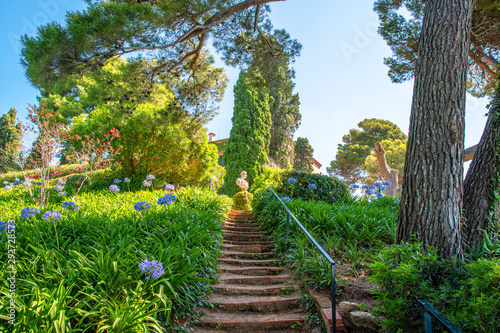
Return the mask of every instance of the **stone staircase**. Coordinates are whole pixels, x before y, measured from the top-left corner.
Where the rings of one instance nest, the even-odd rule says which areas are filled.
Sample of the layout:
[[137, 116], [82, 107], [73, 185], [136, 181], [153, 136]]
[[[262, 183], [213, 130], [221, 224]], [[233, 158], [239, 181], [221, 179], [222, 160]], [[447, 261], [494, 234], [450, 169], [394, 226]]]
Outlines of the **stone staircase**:
[[[250, 212], [242, 211], [231, 211], [225, 223], [224, 230], [224, 240], [222, 247], [223, 256], [219, 260], [219, 283], [214, 286], [215, 291], [209, 300], [215, 307], [198, 308], [198, 312], [203, 314], [193, 331], [198, 333], [225, 332], [256, 331], [271, 333], [276, 332], [312, 332], [307, 322], [307, 315], [301, 306], [301, 297], [296, 285], [291, 282], [292, 278], [289, 269], [278, 266], [274, 251], [274, 246], [267, 236], [261, 233]], [[327, 329], [331, 333], [332, 317], [330, 308]], [[338, 316], [336, 320], [339, 329], [339, 320], [343, 330], [342, 319]]]
[[273, 243], [269, 241], [267, 236], [260, 233], [256, 224], [250, 212], [242, 211], [231, 211], [225, 223], [224, 230], [224, 241], [222, 247], [223, 256], [219, 260], [219, 283], [215, 286], [215, 292], [208, 301], [213, 302], [214, 308], [199, 308], [198, 312], [204, 313], [199, 322], [193, 331], [202, 333], [217, 332], [260, 331], [273, 332], [310, 332], [307, 328], [307, 315], [300, 306], [301, 298], [296, 286], [290, 282], [291, 277], [289, 270], [277, 266]]

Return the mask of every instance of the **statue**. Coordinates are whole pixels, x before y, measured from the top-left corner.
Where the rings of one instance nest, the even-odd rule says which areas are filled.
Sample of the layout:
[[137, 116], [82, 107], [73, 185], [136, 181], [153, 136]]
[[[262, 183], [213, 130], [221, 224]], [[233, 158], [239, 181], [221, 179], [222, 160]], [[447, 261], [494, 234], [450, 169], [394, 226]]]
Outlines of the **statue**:
[[249, 186], [247, 181], [244, 179], [247, 177], [247, 173], [246, 171], [242, 171], [241, 174], [241, 178], [238, 178], [236, 181], [237, 186], [241, 188], [242, 192], [246, 192], [247, 191]]

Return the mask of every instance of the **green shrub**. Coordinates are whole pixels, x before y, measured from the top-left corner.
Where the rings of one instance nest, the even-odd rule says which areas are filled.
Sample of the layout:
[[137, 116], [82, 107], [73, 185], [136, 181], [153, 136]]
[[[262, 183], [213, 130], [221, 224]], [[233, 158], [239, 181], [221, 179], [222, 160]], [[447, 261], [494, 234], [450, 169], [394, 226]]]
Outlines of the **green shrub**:
[[288, 171], [283, 169], [264, 166], [262, 172], [258, 175], [249, 189], [251, 192], [255, 194], [264, 189], [269, 188], [277, 189], [281, 183], [281, 178], [282, 180], [283, 174]]
[[233, 204], [232, 209], [235, 210], [240, 210], [251, 211], [252, 209], [251, 203], [253, 199], [253, 194], [246, 191], [242, 192], [240, 192], [236, 193], [233, 197]]
[[[350, 192], [348, 186], [340, 180], [325, 175], [311, 174], [305, 172], [289, 171], [283, 173], [278, 191], [284, 195], [293, 198], [301, 198], [304, 200], [316, 200], [328, 202], [330, 204], [342, 199], [349, 198], [350, 196]], [[313, 184], [316, 186], [316, 190], [312, 190], [308, 188], [308, 184]], [[287, 181], [291, 178], [295, 178], [297, 182], [294, 184]]]

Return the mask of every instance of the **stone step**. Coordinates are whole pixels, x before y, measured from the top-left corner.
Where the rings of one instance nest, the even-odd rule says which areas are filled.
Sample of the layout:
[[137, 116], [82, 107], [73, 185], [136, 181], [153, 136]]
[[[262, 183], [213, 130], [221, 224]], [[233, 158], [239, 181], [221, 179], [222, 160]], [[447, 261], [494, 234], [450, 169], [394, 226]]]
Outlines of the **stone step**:
[[266, 245], [255, 244], [247, 245], [249, 244], [244, 245], [240, 245], [223, 243], [222, 245], [222, 249], [225, 249], [230, 251], [234, 251], [252, 253], [262, 253], [269, 252], [273, 250], [275, 246], [270, 244]]
[[275, 256], [275, 252], [273, 251], [261, 253], [251, 253], [235, 251], [226, 250], [222, 250], [223, 256], [225, 257], [229, 257], [237, 259], [239, 258], [248, 259], [267, 259], [272, 258]]
[[219, 261], [223, 263], [241, 266], [270, 266], [275, 264], [277, 260], [273, 259], [264, 259], [260, 260], [246, 259], [239, 259], [233, 258], [223, 257], [218, 259]]
[[224, 228], [225, 231], [232, 232], [237, 232], [242, 233], [240, 232], [249, 233], [259, 233], [260, 235], [260, 231], [257, 227], [249, 226], [227, 226], [227, 224]]
[[281, 283], [272, 285], [237, 285], [224, 282], [219, 282], [218, 284], [214, 285], [214, 289], [219, 293], [229, 295], [233, 294], [242, 295], [254, 295], [258, 296], [277, 295], [287, 295], [296, 292], [296, 286], [292, 284], [285, 283]]
[[269, 236], [262, 235], [250, 235], [233, 233], [225, 232], [227, 233], [223, 233], [223, 238], [224, 240], [237, 241], [265, 241], [269, 239]]
[[232, 284], [239, 284], [262, 285], [267, 285], [271, 284], [282, 283], [291, 281], [292, 277], [289, 275], [260, 276], [249, 276], [237, 275], [225, 276], [224, 277], [222, 273], [218, 281], [225, 283]]
[[274, 243], [270, 241], [236, 241], [224, 240], [224, 243], [222, 244], [242, 245], [274, 245]]
[[261, 267], [257, 266], [251, 267], [240, 267], [231, 265], [221, 264], [220, 263], [219, 267], [222, 272], [227, 272], [233, 274], [252, 276], [275, 275], [281, 273], [283, 270], [283, 268], [274, 266], [266, 267]]
[[237, 227], [241, 226], [242, 227], [254, 227], [258, 228], [259, 226], [259, 224], [252, 222], [234, 222], [226, 220], [224, 224], [226, 226], [232, 226]]
[[199, 318], [200, 322], [197, 324], [198, 326], [214, 328], [233, 331], [237, 330], [248, 331], [258, 331], [274, 329], [299, 329], [300, 326], [306, 323], [307, 315], [301, 312], [289, 312], [285, 314], [280, 313], [276, 314], [264, 314], [248, 312], [239, 312], [233, 313], [229, 316], [221, 309], [204, 309], [200, 311], [205, 313]]
[[266, 297], [251, 295], [239, 295], [235, 296], [219, 295], [213, 295], [209, 300], [214, 306], [231, 312], [244, 311], [252, 311], [264, 313], [267, 313], [275, 311], [287, 311], [299, 307], [301, 300], [300, 295], [294, 294], [295, 295], [281, 296], [272, 296]]

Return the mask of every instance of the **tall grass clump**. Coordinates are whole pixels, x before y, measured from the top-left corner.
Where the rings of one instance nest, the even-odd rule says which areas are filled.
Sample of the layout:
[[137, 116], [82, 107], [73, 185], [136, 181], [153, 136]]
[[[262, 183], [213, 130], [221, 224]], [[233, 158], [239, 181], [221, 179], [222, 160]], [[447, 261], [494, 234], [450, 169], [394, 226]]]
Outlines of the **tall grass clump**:
[[[16, 314], [15, 325], [8, 324], [7, 317], [9, 302], [0, 303], [0, 332], [130, 332], [139, 331], [162, 332], [173, 324], [177, 317], [191, 312], [202, 300], [209, 290], [209, 283], [217, 278], [215, 271], [222, 235], [222, 221], [230, 205], [229, 198], [215, 195], [212, 191], [187, 188], [174, 193], [176, 200], [171, 197], [158, 201], [166, 193], [161, 191], [149, 191], [114, 193], [108, 190], [92, 193], [81, 193], [73, 205], [59, 202], [51, 202], [33, 217], [21, 218], [21, 212], [28, 202], [21, 192], [13, 194], [4, 190], [0, 195], [2, 221], [13, 220], [15, 224]], [[8, 239], [5, 230], [0, 236], [0, 273], [0, 293], [5, 300], [9, 292]], [[135, 205], [146, 201], [148, 209], [136, 210]], [[155, 271], [148, 269], [146, 263], [154, 263]]]

